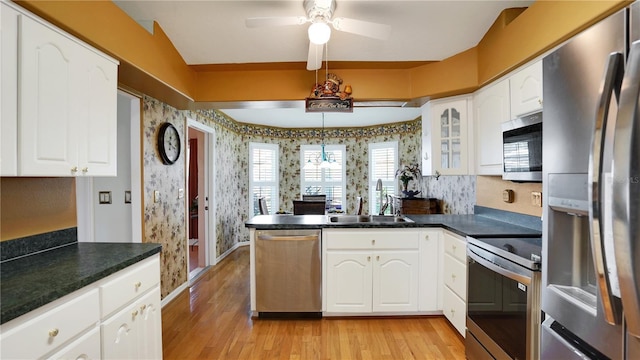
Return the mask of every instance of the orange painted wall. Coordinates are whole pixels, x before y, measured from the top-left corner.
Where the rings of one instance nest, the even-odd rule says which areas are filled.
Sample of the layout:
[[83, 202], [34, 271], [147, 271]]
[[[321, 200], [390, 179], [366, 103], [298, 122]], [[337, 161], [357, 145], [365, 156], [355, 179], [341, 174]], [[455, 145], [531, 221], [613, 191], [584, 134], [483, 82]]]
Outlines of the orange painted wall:
[[188, 67], [169, 39], [158, 24], [154, 24], [154, 34], [152, 35], [139, 25], [111, 1], [54, 1], [22, 0], [17, 3], [58, 26], [124, 62], [147, 73], [181, 93], [192, 98], [195, 79], [195, 72]]
[[478, 59], [477, 63], [478, 73], [478, 84], [482, 85], [506, 73], [533, 58], [558, 45], [589, 26], [629, 4], [631, 1], [612, 0], [608, 1], [549, 1], [541, 0], [534, 3], [526, 10], [500, 31], [488, 32], [478, 45]]
[[[616, 0], [606, 1], [551, 1], [539, 0], [505, 27], [488, 33], [477, 47], [444, 60], [410, 69], [391, 70], [387, 69], [335, 69], [336, 73], [353, 86], [355, 99], [399, 99], [447, 96], [471, 91], [551, 48], [587, 26], [626, 5], [629, 1]], [[159, 80], [154, 86], [167, 86], [190, 98], [205, 102], [257, 100], [284, 100], [299, 99], [307, 95], [314, 81], [314, 73], [303, 71], [266, 70], [262, 71], [208, 71], [198, 72], [186, 65], [167, 37], [157, 25], [155, 35], [150, 35], [110, 1], [58, 1], [22, 0], [20, 4], [104, 50], [137, 69]], [[122, 79], [130, 86], [135, 89], [136, 80]], [[139, 89], [154, 97], [154, 88]], [[177, 107], [184, 108], [184, 104], [172, 103]], [[137, 77], [128, 73], [127, 78]]]
[[8, 240], [77, 226], [76, 213], [75, 178], [0, 178], [0, 241]]

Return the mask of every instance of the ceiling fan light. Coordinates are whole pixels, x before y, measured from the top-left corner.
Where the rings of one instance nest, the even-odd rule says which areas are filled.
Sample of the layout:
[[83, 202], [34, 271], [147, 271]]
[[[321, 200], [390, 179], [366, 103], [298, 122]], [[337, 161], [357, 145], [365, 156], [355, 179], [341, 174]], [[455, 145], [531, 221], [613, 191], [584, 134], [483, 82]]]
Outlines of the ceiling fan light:
[[321, 22], [315, 22], [310, 25], [308, 29], [308, 33], [309, 39], [313, 44], [321, 45], [327, 43], [330, 38], [331, 34], [331, 30], [327, 23]]

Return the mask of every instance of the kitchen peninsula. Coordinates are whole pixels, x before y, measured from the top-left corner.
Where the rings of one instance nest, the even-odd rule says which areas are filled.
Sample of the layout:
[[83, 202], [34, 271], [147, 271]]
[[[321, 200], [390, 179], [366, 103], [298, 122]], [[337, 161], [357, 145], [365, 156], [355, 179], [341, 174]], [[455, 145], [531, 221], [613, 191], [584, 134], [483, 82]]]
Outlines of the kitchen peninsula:
[[390, 217], [339, 215], [261, 215], [253, 218], [245, 224], [251, 231], [251, 308], [255, 316], [261, 315], [256, 309], [256, 233], [268, 231], [272, 234], [282, 231], [321, 230], [322, 302], [322, 316], [445, 315], [464, 337], [466, 305], [466, 235], [477, 238], [488, 237], [541, 237], [541, 223], [540, 218], [476, 206], [474, 215], [410, 215]]

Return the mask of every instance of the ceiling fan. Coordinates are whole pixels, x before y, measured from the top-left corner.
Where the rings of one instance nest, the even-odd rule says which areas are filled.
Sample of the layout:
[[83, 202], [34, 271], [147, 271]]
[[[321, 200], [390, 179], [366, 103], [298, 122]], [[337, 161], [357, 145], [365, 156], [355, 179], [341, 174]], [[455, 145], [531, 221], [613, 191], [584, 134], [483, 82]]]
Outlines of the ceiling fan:
[[249, 28], [276, 26], [300, 25], [311, 23], [308, 29], [309, 39], [309, 48], [307, 66], [307, 70], [316, 70], [322, 67], [322, 59], [324, 51], [324, 46], [330, 38], [331, 30], [329, 23], [336, 30], [382, 40], [386, 40], [390, 36], [391, 27], [388, 25], [347, 18], [332, 18], [336, 7], [336, 0], [304, 0], [303, 5], [307, 16], [275, 17], [262, 17], [246, 18], [245, 25]]

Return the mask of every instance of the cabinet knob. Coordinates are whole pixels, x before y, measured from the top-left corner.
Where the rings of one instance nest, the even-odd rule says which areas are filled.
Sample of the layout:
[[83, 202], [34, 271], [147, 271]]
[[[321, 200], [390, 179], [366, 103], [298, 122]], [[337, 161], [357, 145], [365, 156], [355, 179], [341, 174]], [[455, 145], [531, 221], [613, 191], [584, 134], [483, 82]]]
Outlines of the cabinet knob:
[[367, 259], [368, 262], [371, 261], [371, 256], [368, 256]]
[[541, 106], [543, 103], [542, 99], [538, 99], [538, 102]]
[[144, 305], [140, 306], [140, 311], [143, 312], [146, 308], [147, 307], [146, 304], [142, 304]]
[[49, 331], [49, 336], [52, 337], [56, 337], [59, 333], [59, 329], [55, 328]]
[[372, 245], [375, 245], [375, 240], [372, 240]]
[[376, 260], [379, 261], [380, 261], [380, 256], [378, 256], [380, 255], [376, 256]]
[[451, 275], [452, 280], [455, 280], [456, 279], [456, 275], [454, 274]]
[[429, 240], [429, 235], [425, 235], [425, 240]]
[[136, 317], [138, 314], [138, 310], [134, 310], [132, 313], [132, 317]]
[[425, 151], [424, 160], [428, 160], [427, 161], [429, 160], [429, 156], [427, 151], [426, 153]]
[[75, 166], [71, 168], [71, 172], [73, 173], [77, 173], [78, 169], [78, 168], [79, 167]]
[[456, 245], [452, 245], [452, 250], [455, 251], [457, 247]]
[[455, 314], [455, 310], [454, 309], [450, 309], [450, 312], [452, 316]]
[[89, 172], [88, 171], [88, 167], [84, 167], [83, 169], [82, 167], [82, 172], [85, 173]]
[[137, 281], [134, 285], [136, 289], [140, 288], [142, 284], [139, 280], [138, 283]]

